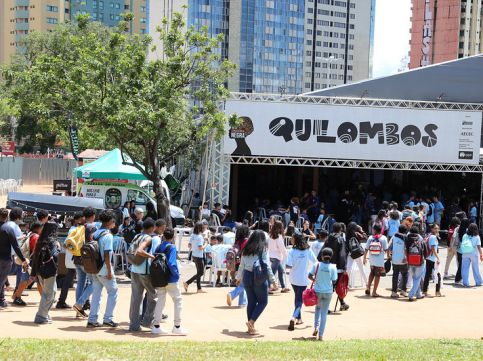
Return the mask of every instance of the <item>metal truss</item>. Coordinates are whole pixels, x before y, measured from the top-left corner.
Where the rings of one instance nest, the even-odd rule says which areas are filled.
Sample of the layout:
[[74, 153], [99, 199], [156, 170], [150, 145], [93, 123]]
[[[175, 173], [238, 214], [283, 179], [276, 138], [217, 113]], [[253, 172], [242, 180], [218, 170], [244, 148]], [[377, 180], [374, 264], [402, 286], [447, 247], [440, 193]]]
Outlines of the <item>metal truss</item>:
[[230, 163], [227, 155], [223, 154], [223, 140], [211, 142], [212, 146], [210, 150], [211, 164], [208, 174], [208, 179], [209, 185], [208, 194], [210, 194], [210, 199], [212, 203], [218, 202], [222, 204], [228, 204], [229, 200], [230, 182]]
[[231, 93], [230, 99], [235, 100], [243, 100], [261, 102], [276, 102], [291, 103], [314, 104], [336, 105], [355, 106], [366, 106], [382, 108], [400, 108], [423, 109], [453, 110], [466, 111], [483, 111], [483, 104], [467, 103], [435, 102], [402, 100], [382, 99], [357, 98], [339, 97], [310, 96], [300, 95], [259, 94], [253, 93], [235, 93]]
[[462, 172], [477, 173], [483, 171], [483, 165], [453, 164], [431, 163], [418, 163], [402, 162], [380, 161], [350, 160], [336, 159], [297, 158], [291, 157], [272, 157], [250, 156], [232, 156], [228, 156], [231, 164], [254, 165], [300, 166], [311, 167], [344, 168], [355, 168], [368, 169], [391, 170], [422, 171], [457, 172]]

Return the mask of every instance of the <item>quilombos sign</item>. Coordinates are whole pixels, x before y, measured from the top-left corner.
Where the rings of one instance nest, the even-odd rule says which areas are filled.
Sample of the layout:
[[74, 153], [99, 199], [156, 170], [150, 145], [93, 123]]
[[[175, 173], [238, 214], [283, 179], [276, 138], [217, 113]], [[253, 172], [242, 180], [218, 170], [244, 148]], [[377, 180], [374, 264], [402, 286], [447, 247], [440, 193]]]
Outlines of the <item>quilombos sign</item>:
[[229, 100], [225, 107], [227, 114], [237, 113], [241, 121], [239, 126], [229, 130], [224, 142], [224, 153], [235, 155], [304, 157], [311, 158], [398, 161], [433, 163], [478, 164], [479, 156], [482, 114], [478, 112], [365, 107], [249, 101], [241, 100]]

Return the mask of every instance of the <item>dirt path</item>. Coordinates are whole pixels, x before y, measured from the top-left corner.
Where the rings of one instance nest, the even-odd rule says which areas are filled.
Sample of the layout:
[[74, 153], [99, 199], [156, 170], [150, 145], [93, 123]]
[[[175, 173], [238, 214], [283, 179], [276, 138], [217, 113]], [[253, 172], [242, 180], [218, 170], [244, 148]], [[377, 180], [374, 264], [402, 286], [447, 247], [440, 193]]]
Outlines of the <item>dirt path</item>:
[[[479, 338], [483, 336], [483, 315], [482, 310], [483, 288], [462, 289], [453, 287], [450, 281], [445, 281], [442, 291], [445, 297], [425, 299], [410, 303], [405, 300], [394, 300], [389, 298], [390, 292], [387, 288], [390, 282], [390, 277], [385, 277], [381, 283], [380, 294], [385, 297], [374, 299], [365, 296], [362, 289], [351, 291], [346, 301], [350, 304], [350, 310], [329, 316], [325, 338], [333, 339], [416, 338]], [[196, 341], [230, 341], [248, 338], [245, 332], [246, 310], [226, 306], [226, 292], [230, 289], [206, 287], [207, 294], [188, 294], [183, 297], [182, 325], [190, 332], [188, 337], [153, 337], [148, 330], [137, 333], [127, 333], [130, 296], [130, 285], [124, 281], [120, 286], [118, 302], [115, 312], [115, 320], [121, 323], [121, 327], [116, 330], [105, 329], [89, 330], [85, 329], [85, 321], [76, 321], [74, 312], [69, 310], [51, 310], [51, 316], [54, 322], [50, 325], [38, 326], [32, 323], [37, 308], [39, 296], [35, 290], [30, 291], [25, 300], [28, 304], [26, 308], [11, 307], [0, 312], [0, 337], [21, 337], [103, 340], [128, 340], [147, 341], [163, 339], [177, 340], [184, 339]], [[300, 326], [293, 332], [287, 332], [287, 325], [293, 310], [293, 292], [286, 294], [278, 294], [270, 297], [268, 306], [256, 326], [261, 333], [257, 340], [291, 340], [311, 336], [314, 308], [303, 308], [304, 325]], [[184, 280], [195, 272], [192, 264], [183, 263], [181, 268]], [[172, 326], [173, 310], [172, 304], [169, 299], [166, 310], [169, 315], [169, 321], [164, 327], [169, 330]], [[67, 303], [73, 304], [74, 290], [70, 290]], [[434, 294], [434, 284], [430, 284], [430, 289]], [[445, 250], [441, 250], [441, 255], [444, 260]], [[196, 289], [192, 286], [191, 293]], [[107, 298], [104, 292], [103, 299]]]

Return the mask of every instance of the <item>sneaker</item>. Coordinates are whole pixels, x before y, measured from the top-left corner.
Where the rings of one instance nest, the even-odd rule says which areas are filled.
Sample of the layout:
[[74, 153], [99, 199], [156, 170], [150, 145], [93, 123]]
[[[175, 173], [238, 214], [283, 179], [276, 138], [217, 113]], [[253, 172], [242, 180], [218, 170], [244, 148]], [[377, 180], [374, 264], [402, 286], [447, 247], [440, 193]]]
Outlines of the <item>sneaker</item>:
[[17, 297], [13, 302], [14, 305], [19, 306], [25, 306], [27, 305], [21, 298]]
[[424, 294], [421, 295], [416, 297], [418, 299], [423, 299], [427, 296]]
[[107, 326], [109, 327], [116, 328], [120, 325], [119, 324], [111, 320], [112, 321], [106, 321], [108, 322], [104, 321], [103, 324], [103, 326]]
[[295, 321], [293, 320], [291, 320], [288, 327], [288, 331], [294, 331], [295, 327], [294, 328], [295, 324]]
[[8, 303], [4, 300], [2, 301], [0, 301], [0, 308], [6, 308], [8, 307]]
[[408, 301], [411, 302], [412, 302], [416, 301], [416, 297], [412, 296], [414, 297], [409, 297]]
[[399, 296], [397, 292], [392, 292], [391, 294], [391, 298], [399, 298]]
[[405, 291], [401, 291], [400, 294], [400, 296], [404, 297], [408, 297], [408, 293]]
[[231, 307], [232, 303], [232, 299], [230, 293], [227, 293], [226, 301], [228, 306]]
[[77, 314], [76, 316], [81, 317], [87, 318], [88, 316], [84, 310], [83, 307], [78, 304], [75, 304], [73, 307]]
[[349, 305], [346, 303], [342, 304], [340, 307], [340, 311], [345, 311], [349, 309]]
[[172, 330], [172, 334], [183, 336], [186, 336], [188, 334], [186, 330], [185, 330], [180, 326], [178, 327], [174, 326]]
[[90, 302], [88, 299], [83, 306], [82, 308], [84, 311], [89, 310], [90, 310]]
[[64, 302], [57, 302], [56, 307], [56, 309], [69, 309], [72, 307], [70, 306]]
[[157, 327], [155, 326], [154, 325], [151, 329], [151, 333], [155, 335], [167, 335], [168, 333], [168, 332], [164, 330], [158, 325]]
[[52, 324], [52, 321], [49, 317], [48, 319], [40, 320], [39, 321], [35, 320], [34, 319], [34, 323], [41, 325], [44, 324]]
[[96, 322], [94, 323], [88, 322], [86, 326], [88, 328], [98, 328], [103, 326], [100, 323]]

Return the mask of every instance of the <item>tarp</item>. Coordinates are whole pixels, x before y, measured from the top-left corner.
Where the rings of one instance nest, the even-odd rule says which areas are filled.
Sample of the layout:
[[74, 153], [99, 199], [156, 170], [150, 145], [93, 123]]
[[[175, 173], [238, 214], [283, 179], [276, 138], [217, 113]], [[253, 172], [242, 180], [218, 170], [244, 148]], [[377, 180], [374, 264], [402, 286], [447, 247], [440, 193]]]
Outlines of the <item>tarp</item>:
[[316, 91], [304, 94], [310, 96], [342, 97], [355, 98], [380, 99], [405, 100], [439, 102], [470, 103], [483, 104], [483, 54], [474, 56], [468, 57], [446, 62], [415, 69], [384, 77], [366, 80], [354, 83]]
[[[78, 178], [91, 179], [111, 179], [144, 180], [147, 178], [135, 167], [127, 164], [124, 164], [122, 155], [120, 150], [116, 148], [93, 162], [76, 168], [75, 173]], [[130, 162], [130, 158], [124, 154], [124, 160]]]

